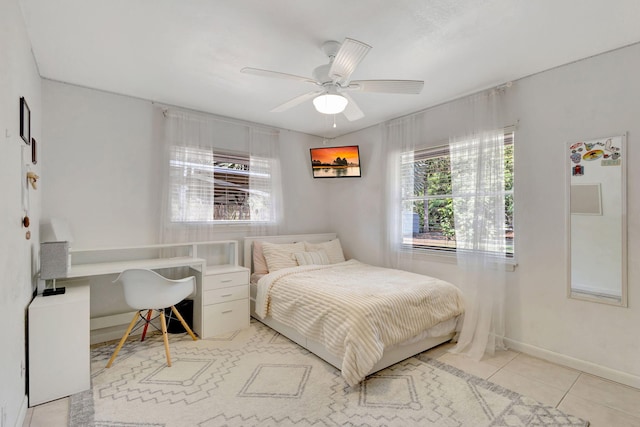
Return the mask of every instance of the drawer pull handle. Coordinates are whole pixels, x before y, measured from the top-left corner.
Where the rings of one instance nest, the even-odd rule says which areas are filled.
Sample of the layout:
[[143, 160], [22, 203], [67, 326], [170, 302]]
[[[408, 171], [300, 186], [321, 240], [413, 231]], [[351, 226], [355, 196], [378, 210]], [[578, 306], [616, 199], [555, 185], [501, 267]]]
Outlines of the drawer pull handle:
[[224, 280], [221, 280], [221, 283], [227, 283], [232, 281], [232, 279], [228, 279]]
[[227, 311], [222, 311], [222, 314], [230, 313], [234, 310], [225, 310]]
[[229, 297], [233, 295], [231, 294], [223, 294], [225, 295], [221, 295], [221, 297]]

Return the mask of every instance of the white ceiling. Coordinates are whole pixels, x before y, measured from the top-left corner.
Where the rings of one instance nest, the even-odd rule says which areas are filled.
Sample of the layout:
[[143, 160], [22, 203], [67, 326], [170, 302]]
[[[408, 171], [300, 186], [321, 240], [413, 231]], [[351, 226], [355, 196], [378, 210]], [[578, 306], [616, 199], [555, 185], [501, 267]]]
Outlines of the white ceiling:
[[[640, 41], [640, 0], [240, 0], [19, 0], [41, 77], [64, 82], [330, 138], [370, 126], [412, 112], [570, 62]], [[341, 41], [346, 37], [357, 39], [373, 47], [353, 74], [351, 79], [416, 79], [426, 81], [421, 95], [351, 93], [366, 117], [350, 123], [341, 115], [337, 116], [337, 127], [333, 129], [333, 117], [316, 113], [310, 101], [281, 113], [269, 112], [273, 107], [316, 88], [308, 83], [268, 78], [241, 73], [239, 69], [248, 66], [310, 77], [314, 68], [328, 61], [320, 46], [327, 40]]]

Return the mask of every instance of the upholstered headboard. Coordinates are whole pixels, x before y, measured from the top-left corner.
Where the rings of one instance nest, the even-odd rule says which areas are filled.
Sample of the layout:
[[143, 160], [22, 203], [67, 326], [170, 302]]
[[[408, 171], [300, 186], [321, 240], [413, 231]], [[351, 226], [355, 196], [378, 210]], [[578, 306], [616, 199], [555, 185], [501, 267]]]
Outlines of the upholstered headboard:
[[283, 244], [284, 243], [294, 243], [304, 241], [312, 243], [319, 243], [329, 241], [337, 238], [337, 233], [321, 233], [317, 234], [280, 235], [272, 236], [260, 236], [244, 237], [244, 258], [243, 256], [244, 266], [250, 268], [252, 274], [254, 272], [253, 263], [253, 242], [257, 240], [266, 242]]

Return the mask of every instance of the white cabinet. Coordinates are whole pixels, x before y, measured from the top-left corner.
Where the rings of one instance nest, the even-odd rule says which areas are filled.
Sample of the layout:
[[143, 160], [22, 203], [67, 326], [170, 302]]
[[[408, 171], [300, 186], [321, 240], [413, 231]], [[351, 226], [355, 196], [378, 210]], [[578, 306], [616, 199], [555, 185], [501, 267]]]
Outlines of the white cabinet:
[[[81, 277], [87, 278], [119, 273], [127, 269], [136, 268], [162, 270], [178, 267], [190, 267], [188, 274], [196, 277], [196, 293], [193, 308], [193, 331], [202, 338], [206, 338], [249, 326], [248, 292], [249, 270], [238, 265], [238, 241], [234, 240], [211, 241], [178, 243], [122, 247], [93, 248], [71, 250], [72, 262], [66, 278]], [[90, 319], [94, 341], [99, 342], [119, 338], [131, 316], [129, 313], [115, 313]], [[209, 292], [207, 291], [231, 288], [227, 291]], [[114, 334], [114, 326], [122, 327], [122, 331], [115, 330]]]
[[209, 337], [223, 334], [248, 327], [250, 322], [249, 307], [249, 269], [238, 266], [229, 266], [217, 267], [213, 266], [208, 269], [203, 277], [202, 292], [202, 337]]
[[90, 389], [90, 297], [89, 284], [84, 285], [67, 286], [65, 294], [46, 296], [37, 295], [28, 308], [29, 397], [29, 407]]

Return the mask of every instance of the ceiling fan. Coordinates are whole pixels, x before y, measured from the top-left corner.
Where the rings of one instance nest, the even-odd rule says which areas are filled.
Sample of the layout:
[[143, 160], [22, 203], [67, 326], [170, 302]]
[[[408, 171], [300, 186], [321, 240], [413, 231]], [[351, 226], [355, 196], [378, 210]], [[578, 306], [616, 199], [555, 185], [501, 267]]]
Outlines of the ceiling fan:
[[345, 38], [344, 42], [328, 41], [322, 45], [322, 49], [329, 58], [329, 63], [316, 67], [312, 74], [313, 78], [249, 67], [242, 68], [240, 72], [262, 76], [300, 81], [317, 85], [317, 89], [294, 98], [274, 108], [271, 112], [282, 112], [311, 99], [317, 111], [326, 114], [336, 114], [343, 113], [349, 121], [355, 121], [365, 116], [348, 92], [356, 91], [365, 92], [411, 94], [419, 94], [424, 86], [424, 81], [416, 80], [349, 80], [352, 74], [371, 48], [368, 44], [349, 38]]

